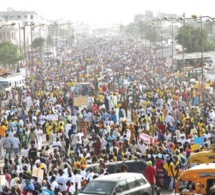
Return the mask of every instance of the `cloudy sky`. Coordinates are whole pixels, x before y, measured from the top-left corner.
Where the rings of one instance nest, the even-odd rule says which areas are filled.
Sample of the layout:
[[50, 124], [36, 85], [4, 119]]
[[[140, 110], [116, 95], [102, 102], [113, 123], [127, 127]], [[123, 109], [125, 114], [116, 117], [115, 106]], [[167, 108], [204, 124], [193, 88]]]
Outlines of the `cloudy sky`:
[[143, 14], [147, 10], [152, 10], [156, 14], [157, 12], [176, 13], [179, 15], [185, 13], [188, 18], [193, 14], [202, 15], [208, 15], [212, 17], [215, 17], [213, 2], [215, 0], [177, 0], [179, 1], [173, 0], [58, 0], [60, 1], [52, 0], [7, 0], [1, 1], [0, 11], [6, 10], [7, 7], [11, 7], [15, 10], [33, 10], [41, 12], [45, 16], [50, 19], [63, 19], [61, 18], [69, 19], [73, 21], [80, 21], [88, 23], [116, 23], [127, 23], [133, 20], [133, 16], [136, 14]]

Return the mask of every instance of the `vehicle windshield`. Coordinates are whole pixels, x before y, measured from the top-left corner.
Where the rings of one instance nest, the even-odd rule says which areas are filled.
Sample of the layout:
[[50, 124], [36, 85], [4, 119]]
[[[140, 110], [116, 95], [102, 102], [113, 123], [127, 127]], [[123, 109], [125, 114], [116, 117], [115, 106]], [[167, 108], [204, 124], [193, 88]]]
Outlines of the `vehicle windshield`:
[[6, 88], [10, 85], [9, 84], [7, 81], [0, 81], [0, 85], [4, 85], [2, 86]]
[[103, 181], [91, 181], [82, 192], [84, 194], [95, 194], [110, 195], [112, 192], [114, 188], [116, 183], [115, 182]]
[[195, 182], [191, 181], [181, 181], [180, 184], [179, 191], [182, 192], [189, 192], [195, 190]]

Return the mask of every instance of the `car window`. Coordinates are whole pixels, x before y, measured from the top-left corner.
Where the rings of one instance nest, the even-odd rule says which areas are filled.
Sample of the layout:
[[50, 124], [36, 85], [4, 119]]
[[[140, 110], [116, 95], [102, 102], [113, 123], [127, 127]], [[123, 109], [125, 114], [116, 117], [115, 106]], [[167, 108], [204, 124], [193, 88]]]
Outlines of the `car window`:
[[147, 183], [145, 179], [143, 177], [139, 176], [137, 176], [136, 179], [137, 185], [140, 186], [141, 186]]
[[82, 192], [84, 194], [104, 194], [108, 195], [112, 194], [112, 192], [114, 188], [116, 183], [115, 182], [103, 181], [98, 181], [92, 180], [92, 182], [91, 180], [87, 186], [86, 186]]
[[108, 169], [107, 170], [108, 173], [116, 173], [116, 172], [120, 167], [122, 165], [117, 164], [113, 164], [109, 165], [107, 164]]
[[136, 178], [134, 177], [133, 177], [126, 179], [126, 180], [128, 184], [129, 189], [132, 189], [136, 187], [137, 185]]
[[142, 173], [140, 172], [144, 173], [146, 166], [147, 165], [143, 162], [125, 162], [125, 163], [128, 167], [128, 172], [131, 172]]
[[125, 180], [123, 180], [119, 182], [116, 188], [117, 193], [118, 192], [122, 192], [125, 191], [129, 189], [127, 184]]

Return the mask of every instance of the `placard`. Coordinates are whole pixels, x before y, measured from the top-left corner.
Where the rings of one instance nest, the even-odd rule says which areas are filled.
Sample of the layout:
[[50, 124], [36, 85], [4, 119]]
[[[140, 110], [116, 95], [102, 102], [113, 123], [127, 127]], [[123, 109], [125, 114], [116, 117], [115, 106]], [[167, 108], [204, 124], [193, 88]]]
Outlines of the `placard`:
[[195, 136], [194, 141], [195, 144], [204, 145], [204, 137], [196, 137]]
[[5, 179], [5, 175], [0, 175], [0, 185], [5, 185], [6, 180]]
[[58, 119], [58, 115], [52, 114], [50, 114], [46, 116], [46, 119], [52, 121], [57, 121]]
[[44, 174], [44, 170], [36, 168], [35, 166], [33, 169], [32, 176], [43, 179]]
[[74, 97], [74, 106], [80, 107], [83, 106], [87, 106], [88, 104], [88, 97], [86, 96], [82, 96], [80, 97]]

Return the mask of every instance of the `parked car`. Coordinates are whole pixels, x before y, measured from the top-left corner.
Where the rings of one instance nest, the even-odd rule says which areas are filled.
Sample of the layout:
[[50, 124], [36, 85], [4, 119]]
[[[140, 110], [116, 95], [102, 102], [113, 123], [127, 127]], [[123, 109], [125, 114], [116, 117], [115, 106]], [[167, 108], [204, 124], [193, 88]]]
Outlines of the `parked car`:
[[151, 193], [151, 187], [147, 180], [146, 179], [142, 174], [134, 173], [117, 173], [115, 174], [105, 175], [90, 181], [80, 194], [81, 195], [97, 194], [114, 195], [118, 194], [125, 195], [131, 195], [129, 194], [136, 195], [150, 195]]
[[[140, 173], [144, 175], [145, 175], [145, 169], [147, 166], [146, 162], [142, 160], [129, 160], [127, 161], [122, 161], [106, 163], [105, 164], [107, 168], [107, 172], [110, 174], [116, 173], [118, 169], [120, 169], [123, 164], [127, 165], [128, 167], [128, 172]], [[87, 165], [87, 167], [86, 172], [89, 173], [90, 168], [99, 169], [99, 164], [90, 164], [92, 165]]]

